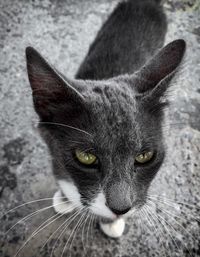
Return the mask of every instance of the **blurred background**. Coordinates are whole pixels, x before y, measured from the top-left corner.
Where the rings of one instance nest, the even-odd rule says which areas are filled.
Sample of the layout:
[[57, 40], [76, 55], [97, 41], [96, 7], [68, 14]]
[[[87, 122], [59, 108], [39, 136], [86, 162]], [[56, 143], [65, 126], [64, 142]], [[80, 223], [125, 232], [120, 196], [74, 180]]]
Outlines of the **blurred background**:
[[167, 114], [169, 119], [164, 127], [168, 152], [165, 162], [154, 182], [150, 191], [154, 198], [154, 202], [149, 210], [150, 214], [142, 213], [129, 219], [124, 236], [117, 240], [107, 238], [99, 231], [98, 226], [94, 220], [88, 219], [83, 227], [75, 232], [73, 224], [58, 238], [62, 230], [55, 231], [67, 219], [62, 217], [43, 229], [36, 235], [30, 239], [36, 229], [41, 228], [50, 221], [51, 216], [55, 215], [53, 208], [41, 209], [52, 205], [51, 200], [39, 201], [22, 206], [8, 213], [7, 211], [21, 204], [44, 198], [51, 198], [56, 190], [56, 185], [51, 172], [51, 164], [48, 152], [37, 131], [37, 124], [38, 118], [33, 109], [31, 93], [26, 73], [25, 48], [30, 45], [34, 47], [46, 57], [56, 68], [69, 77], [73, 77], [85, 55], [89, 46], [101, 25], [117, 4], [117, 0], [42, 0], [0, 0], [0, 257], [14, 257], [20, 248], [19, 256], [31, 257], [36, 256], [61, 256], [66, 243], [64, 256], [111, 257], [168, 257], [193, 257], [200, 256], [200, 0], [164, 0], [164, 6], [168, 19], [168, 31], [165, 43], [178, 38], [186, 39], [187, 45], [187, 52], [182, 70], [174, 82], [171, 94], [172, 103]]

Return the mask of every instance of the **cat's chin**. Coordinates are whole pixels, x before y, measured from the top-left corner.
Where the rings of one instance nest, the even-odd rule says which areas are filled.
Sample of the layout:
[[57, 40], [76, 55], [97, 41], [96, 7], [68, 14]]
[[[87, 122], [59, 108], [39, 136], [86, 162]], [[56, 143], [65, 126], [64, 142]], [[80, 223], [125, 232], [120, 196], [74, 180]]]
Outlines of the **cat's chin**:
[[109, 237], [113, 238], [117, 238], [121, 237], [124, 231], [125, 227], [125, 222], [123, 218], [120, 218], [113, 221], [114, 222], [106, 223], [100, 222], [100, 227], [103, 233]]
[[[105, 235], [112, 238], [119, 238], [123, 234], [125, 226], [125, 222], [123, 218], [118, 218], [114, 216], [112, 218], [110, 217], [99, 216], [99, 221], [100, 219], [99, 225], [100, 223], [100, 228]], [[75, 207], [72, 202], [66, 201], [67, 198], [63, 197], [61, 190], [59, 190], [54, 194], [53, 201], [53, 206], [56, 213], [59, 213], [63, 215], [71, 212], [75, 210]]]
[[118, 238], [122, 236], [124, 232], [125, 228], [125, 222], [127, 218], [132, 216], [136, 211], [136, 209], [134, 208], [127, 213], [121, 216], [115, 216], [117, 217], [112, 219], [110, 218], [100, 217], [100, 223], [99, 221], [100, 228], [103, 233], [109, 237], [114, 238]]

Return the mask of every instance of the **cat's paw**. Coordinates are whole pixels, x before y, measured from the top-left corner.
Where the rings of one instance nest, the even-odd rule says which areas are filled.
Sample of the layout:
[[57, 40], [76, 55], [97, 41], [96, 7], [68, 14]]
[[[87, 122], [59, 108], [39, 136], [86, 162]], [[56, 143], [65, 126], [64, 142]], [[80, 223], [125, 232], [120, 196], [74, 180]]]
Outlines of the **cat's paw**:
[[107, 223], [101, 223], [100, 221], [100, 227], [101, 229], [104, 233], [105, 234], [110, 237], [114, 238], [118, 238], [118, 237], [122, 236], [123, 233], [125, 228], [125, 223], [124, 219], [120, 218], [121, 219], [118, 219], [111, 223], [105, 224]]
[[53, 201], [53, 207], [55, 211], [56, 212], [62, 214], [66, 214], [74, 210], [75, 209], [72, 203], [66, 202], [68, 203], [66, 203], [60, 190], [59, 190], [54, 194]]

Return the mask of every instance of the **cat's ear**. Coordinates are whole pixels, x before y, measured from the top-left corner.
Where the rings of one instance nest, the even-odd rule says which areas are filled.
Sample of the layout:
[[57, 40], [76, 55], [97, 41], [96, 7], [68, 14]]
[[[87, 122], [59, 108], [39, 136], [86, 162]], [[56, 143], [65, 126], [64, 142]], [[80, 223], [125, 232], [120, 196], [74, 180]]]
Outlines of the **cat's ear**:
[[158, 52], [150, 61], [145, 64], [142, 68], [136, 75], [136, 83], [134, 83], [136, 87], [136, 91], [144, 97], [155, 100], [160, 98], [160, 97], [164, 96], [166, 91], [169, 86], [169, 83], [175, 74], [183, 58], [186, 48], [186, 44], [184, 40], [180, 39], [172, 42], [167, 45]]
[[82, 95], [73, 87], [54, 69], [50, 66], [47, 62], [35, 49], [31, 47], [27, 47], [26, 50], [27, 67], [28, 75], [30, 83], [32, 90], [34, 106], [36, 111], [42, 120], [50, 120], [65, 106], [65, 112], [70, 112], [70, 111], [74, 113], [74, 109], [76, 109], [81, 105], [82, 105], [84, 100]]

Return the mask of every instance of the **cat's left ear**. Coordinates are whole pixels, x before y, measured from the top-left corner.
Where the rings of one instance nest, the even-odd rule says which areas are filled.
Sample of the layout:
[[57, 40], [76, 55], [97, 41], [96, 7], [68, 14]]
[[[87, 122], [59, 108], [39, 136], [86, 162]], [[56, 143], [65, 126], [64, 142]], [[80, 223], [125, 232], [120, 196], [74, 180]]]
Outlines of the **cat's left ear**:
[[158, 52], [150, 61], [145, 64], [142, 68], [136, 75], [134, 81], [136, 92], [143, 98], [147, 100], [156, 101], [165, 95], [165, 93], [169, 86], [169, 83], [176, 73], [185, 53], [186, 45], [185, 41], [181, 39], [172, 42], [167, 45]]
[[77, 117], [81, 113], [84, 108], [84, 99], [82, 95], [75, 87], [75, 85], [72, 86], [72, 81], [69, 82], [48, 63], [35, 49], [31, 47], [27, 47], [26, 50], [27, 67], [28, 75], [30, 83], [32, 90], [34, 106], [37, 113], [41, 119], [47, 121], [52, 120], [56, 117], [61, 116], [63, 110], [66, 119], [71, 120]]

